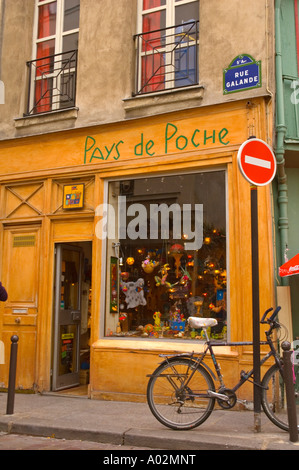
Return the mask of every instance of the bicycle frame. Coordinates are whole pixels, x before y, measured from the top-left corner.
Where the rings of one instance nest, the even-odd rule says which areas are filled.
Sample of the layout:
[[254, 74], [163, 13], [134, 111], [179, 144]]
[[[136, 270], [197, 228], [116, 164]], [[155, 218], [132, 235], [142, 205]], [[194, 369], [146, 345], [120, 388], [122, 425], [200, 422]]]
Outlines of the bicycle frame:
[[[188, 378], [182, 383], [181, 387], [187, 387], [195, 372], [199, 365], [201, 365], [211, 373], [215, 380], [219, 380], [220, 386], [218, 390], [225, 389], [225, 386], [222, 374], [214, 352], [213, 347], [222, 346], [238, 346], [253, 345], [253, 342], [214, 342], [208, 339], [206, 343], [206, 347], [202, 354], [194, 358], [194, 353], [188, 355], [184, 354], [175, 356], [189, 357], [196, 365]], [[273, 357], [280, 370], [282, 370], [281, 362], [271, 338], [266, 331], [267, 341], [261, 341], [260, 344], [269, 346], [270, 350], [260, 362], [260, 367], [271, 357]], [[249, 372], [241, 374], [241, 380], [230, 390], [235, 393], [246, 381], [250, 381], [251, 376], [253, 375], [254, 369], [251, 369]], [[210, 353], [217, 377], [216, 378], [210, 367], [202, 361], [208, 353]], [[208, 395], [219, 399], [227, 401], [228, 397], [220, 392], [208, 391]], [[194, 393], [194, 396], [201, 395]], [[208, 338], [207, 333], [206, 336]]]

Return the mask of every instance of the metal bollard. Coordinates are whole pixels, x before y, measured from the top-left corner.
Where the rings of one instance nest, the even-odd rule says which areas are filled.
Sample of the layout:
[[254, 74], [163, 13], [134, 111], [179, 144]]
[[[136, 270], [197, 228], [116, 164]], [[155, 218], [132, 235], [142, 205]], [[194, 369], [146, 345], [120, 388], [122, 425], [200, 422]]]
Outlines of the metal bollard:
[[292, 357], [291, 345], [288, 341], [284, 341], [281, 346], [283, 350], [283, 360], [284, 380], [286, 388], [287, 409], [288, 415], [289, 428], [290, 442], [297, 442], [298, 440], [297, 414], [296, 409], [296, 402], [294, 390], [294, 386], [292, 368]]
[[17, 356], [18, 344], [18, 340], [19, 340], [18, 336], [14, 335], [11, 338], [11, 343], [12, 341], [11, 347], [10, 362], [9, 377], [8, 392], [7, 403], [7, 407], [6, 414], [13, 414], [14, 410], [15, 385], [16, 377]]

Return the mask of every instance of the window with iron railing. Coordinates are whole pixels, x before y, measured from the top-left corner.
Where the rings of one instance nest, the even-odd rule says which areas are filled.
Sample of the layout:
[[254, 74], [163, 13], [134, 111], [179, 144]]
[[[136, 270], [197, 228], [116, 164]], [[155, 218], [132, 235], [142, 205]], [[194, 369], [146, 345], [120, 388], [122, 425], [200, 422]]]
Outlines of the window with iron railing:
[[29, 79], [30, 87], [28, 95], [28, 99], [26, 115], [36, 114], [69, 108], [75, 106], [77, 66], [77, 50], [53, 55], [27, 62], [29, 70]]
[[135, 95], [150, 93], [198, 84], [198, 58], [199, 36], [199, 0], [139, 0], [139, 30], [143, 31], [135, 36], [136, 46], [136, 74]]
[[29, 88], [26, 115], [37, 114], [59, 110], [75, 106], [78, 44], [80, 7], [80, 0], [36, 0], [35, 30], [34, 35], [35, 39], [33, 52], [34, 60], [27, 62], [29, 73]]

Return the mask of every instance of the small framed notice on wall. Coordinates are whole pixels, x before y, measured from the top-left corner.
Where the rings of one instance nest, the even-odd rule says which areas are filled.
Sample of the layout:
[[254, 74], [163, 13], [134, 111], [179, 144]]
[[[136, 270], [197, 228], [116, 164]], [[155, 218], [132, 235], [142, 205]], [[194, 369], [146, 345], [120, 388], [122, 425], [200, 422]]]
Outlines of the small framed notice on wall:
[[78, 209], [83, 208], [84, 202], [84, 184], [72, 184], [68, 185], [64, 185], [63, 190], [63, 209]]

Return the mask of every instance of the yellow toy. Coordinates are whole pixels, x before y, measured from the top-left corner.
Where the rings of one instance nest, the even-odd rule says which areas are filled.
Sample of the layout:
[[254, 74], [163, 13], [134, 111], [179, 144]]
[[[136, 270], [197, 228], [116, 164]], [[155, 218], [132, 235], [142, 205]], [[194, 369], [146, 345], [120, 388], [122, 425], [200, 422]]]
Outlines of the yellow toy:
[[161, 273], [161, 278], [157, 276], [155, 276], [156, 286], [164, 286], [171, 287], [171, 284], [165, 280], [167, 279], [169, 269], [170, 269], [168, 264], [164, 264], [166, 265], [162, 266], [159, 272]]
[[161, 323], [160, 325], [161, 321], [160, 323], [161, 314], [158, 310], [157, 312], [155, 312], [153, 316], [154, 320], [154, 328], [156, 331], [161, 329]]

